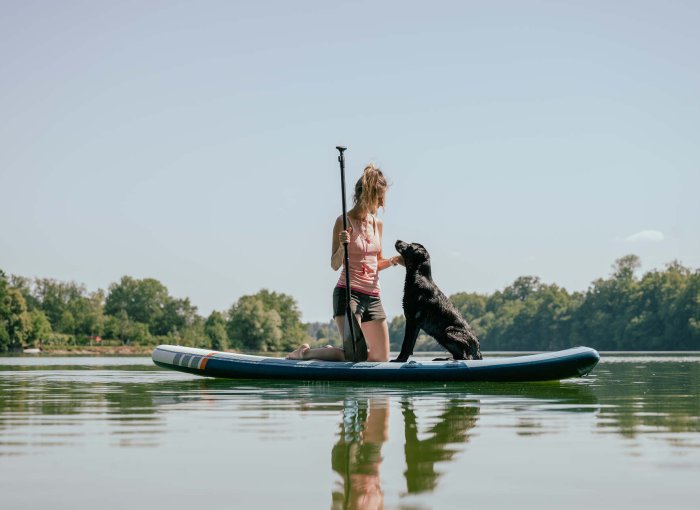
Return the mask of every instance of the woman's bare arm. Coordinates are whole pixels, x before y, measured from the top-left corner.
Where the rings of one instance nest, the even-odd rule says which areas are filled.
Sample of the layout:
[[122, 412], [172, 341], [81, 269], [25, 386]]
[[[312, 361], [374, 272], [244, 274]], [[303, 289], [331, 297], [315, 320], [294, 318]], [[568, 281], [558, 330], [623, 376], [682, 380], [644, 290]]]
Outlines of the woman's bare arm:
[[[388, 268], [397, 264], [403, 264], [402, 256], [398, 255], [387, 259], [383, 258], [382, 250], [378, 254], [378, 271]], [[383, 222], [377, 217], [377, 225], [379, 233], [380, 241], [380, 246], [383, 246], [382, 240], [383, 226]]]
[[337, 217], [333, 230], [331, 260], [331, 266], [334, 271], [336, 271], [342, 266], [344, 257], [344, 251], [340, 239], [340, 235], [342, 231], [343, 224], [342, 217]]

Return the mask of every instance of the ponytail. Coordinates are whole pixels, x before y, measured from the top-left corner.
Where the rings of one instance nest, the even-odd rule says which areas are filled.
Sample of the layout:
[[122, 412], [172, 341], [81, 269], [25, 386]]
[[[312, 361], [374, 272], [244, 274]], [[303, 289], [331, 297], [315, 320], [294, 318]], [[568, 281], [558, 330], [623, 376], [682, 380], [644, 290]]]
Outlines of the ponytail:
[[356, 207], [374, 213], [379, 207], [383, 207], [383, 196], [387, 187], [387, 182], [381, 170], [371, 163], [364, 168], [362, 177], [356, 182], [353, 202]]

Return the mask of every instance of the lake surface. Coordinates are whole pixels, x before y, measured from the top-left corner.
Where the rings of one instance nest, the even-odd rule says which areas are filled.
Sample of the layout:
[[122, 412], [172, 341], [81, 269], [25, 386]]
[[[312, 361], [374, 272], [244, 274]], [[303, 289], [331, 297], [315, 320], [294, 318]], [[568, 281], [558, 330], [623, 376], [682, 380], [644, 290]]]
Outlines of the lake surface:
[[387, 385], [213, 380], [161, 369], [148, 358], [32, 357], [0, 358], [0, 509], [49, 508], [53, 509], [224, 508], [290, 509], [347, 508], [463, 509], [468, 508], [650, 508], [697, 508], [700, 492], [700, 354], [648, 355], [605, 354], [589, 377], [554, 383], [488, 383]]

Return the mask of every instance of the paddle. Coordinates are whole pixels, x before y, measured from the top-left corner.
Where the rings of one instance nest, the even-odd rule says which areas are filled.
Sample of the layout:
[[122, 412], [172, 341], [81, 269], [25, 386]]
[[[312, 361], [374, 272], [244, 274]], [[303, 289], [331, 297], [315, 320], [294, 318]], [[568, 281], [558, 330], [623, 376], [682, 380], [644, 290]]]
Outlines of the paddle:
[[[360, 361], [366, 361], [368, 356], [367, 345], [356, 317], [351, 307], [351, 290], [350, 283], [348, 242], [344, 243], [344, 258], [346, 281], [346, 317], [343, 335], [343, 344], [346, 360], [355, 362]], [[344, 152], [347, 148], [343, 146], [336, 147], [340, 154], [338, 158], [340, 165], [343, 221], [343, 229], [347, 231], [347, 220], [344, 163]]]

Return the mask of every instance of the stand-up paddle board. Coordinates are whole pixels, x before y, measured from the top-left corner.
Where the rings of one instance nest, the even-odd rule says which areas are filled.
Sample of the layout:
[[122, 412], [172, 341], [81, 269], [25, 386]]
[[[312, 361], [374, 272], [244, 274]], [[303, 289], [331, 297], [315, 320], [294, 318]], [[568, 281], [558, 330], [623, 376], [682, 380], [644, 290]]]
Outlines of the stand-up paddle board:
[[410, 381], [431, 382], [454, 381], [539, 381], [558, 380], [587, 375], [601, 359], [596, 350], [586, 347], [578, 347], [560, 351], [520, 356], [463, 361], [427, 361], [411, 360], [405, 363], [383, 362], [333, 362], [313, 360], [290, 360], [279, 358], [220, 352], [172, 345], [161, 345], [154, 349], [151, 357], [157, 366], [204, 376], [237, 379], [315, 380], [330, 381], [359, 381], [406, 382]]

